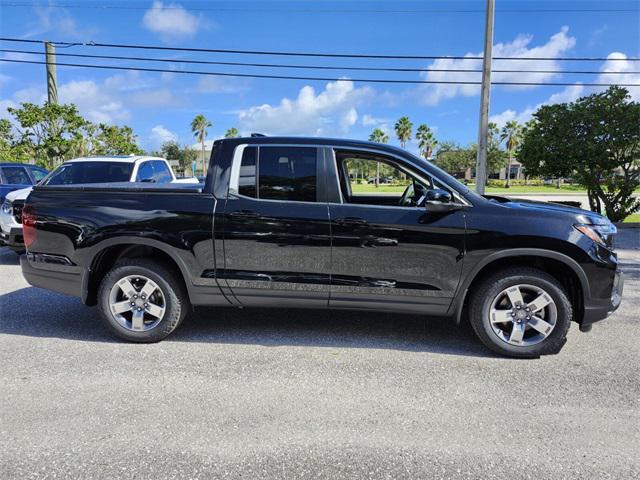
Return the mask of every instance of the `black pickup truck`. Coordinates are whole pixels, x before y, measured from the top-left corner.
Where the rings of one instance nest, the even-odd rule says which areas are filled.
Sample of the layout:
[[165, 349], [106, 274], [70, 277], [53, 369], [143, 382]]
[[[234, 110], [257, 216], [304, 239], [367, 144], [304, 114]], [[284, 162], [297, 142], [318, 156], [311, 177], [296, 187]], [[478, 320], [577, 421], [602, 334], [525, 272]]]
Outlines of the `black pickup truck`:
[[[191, 306], [292, 307], [373, 310], [450, 317], [454, 324], [466, 315], [481, 341], [493, 351], [513, 357], [533, 357], [560, 351], [572, 320], [585, 332], [620, 305], [623, 282], [611, 241], [617, 229], [600, 215], [566, 206], [479, 196], [431, 163], [398, 148], [366, 142], [333, 139], [256, 137], [215, 141], [204, 185], [103, 184], [35, 187], [22, 212], [27, 253], [21, 260], [24, 277], [33, 285], [80, 297], [88, 305], [98, 305], [106, 324], [116, 335], [134, 342], [160, 341], [178, 326]], [[374, 186], [353, 183], [353, 170], [374, 172], [379, 161], [407, 186], [401, 195], [373, 194]]]

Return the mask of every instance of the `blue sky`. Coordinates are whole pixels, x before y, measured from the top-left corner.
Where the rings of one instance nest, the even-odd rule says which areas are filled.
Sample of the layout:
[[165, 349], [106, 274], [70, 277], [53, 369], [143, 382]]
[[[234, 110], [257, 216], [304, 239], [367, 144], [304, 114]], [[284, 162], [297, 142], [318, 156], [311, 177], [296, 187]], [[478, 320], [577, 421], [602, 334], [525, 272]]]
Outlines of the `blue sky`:
[[[234, 1], [66, 1], [0, 1], [23, 6], [0, 6], [2, 36], [60, 41], [139, 44], [230, 49], [418, 55], [478, 55], [483, 51], [484, 1], [410, 2]], [[92, 120], [133, 126], [144, 149], [157, 148], [163, 140], [174, 139], [184, 144], [194, 143], [188, 123], [200, 112], [214, 122], [208, 138], [218, 138], [231, 126], [245, 133], [256, 131], [271, 134], [316, 135], [365, 138], [375, 126], [388, 130], [393, 143], [398, 143], [391, 131], [396, 118], [407, 114], [415, 125], [428, 123], [440, 141], [451, 140], [464, 144], [476, 141], [479, 103], [479, 87], [372, 84], [353, 82], [247, 79], [58, 67], [60, 101], [76, 103], [84, 115]], [[614, 11], [640, 8], [639, 1], [497, 1], [494, 46], [495, 56], [574, 57], [582, 56], [620, 58], [640, 56], [639, 13]], [[540, 104], [572, 100], [595, 90], [582, 84], [615, 78], [626, 83], [640, 83], [640, 75], [519, 74], [494, 74], [494, 80], [550, 82], [568, 82], [572, 86], [505, 87], [493, 86], [490, 116], [500, 124], [510, 119], [525, 121]], [[254, 62], [371, 66], [405, 66], [415, 68], [478, 68], [481, 63], [475, 60], [383, 60], [262, 57], [192, 53], [132, 51], [76, 46], [57, 52]], [[7, 116], [6, 108], [22, 101], [42, 102], [46, 93], [44, 66], [0, 63], [0, 116]], [[612, 71], [631, 72], [640, 70], [640, 62], [494, 61], [494, 69], [509, 68]], [[343, 72], [348, 77], [466, 80], [480, 79], [479, 74], [428, 73]], [[230, 72], [286, 74], [291, 71], [242, 67], [183, 65], [173, 63], [168, 68]], [[1, 42], [2, 48], [40, 51], [42, 46]], [[610, 11], [588, 12], [550, 12], [530, 10], [605, 9]], [[292, 74], [334, 76], [336, 72], [304, 70]], [[42, 59], [31, 55], [2, 53], [3, 58]], [[69, 58], [69, 62], [90, 63], [94, 60]], [[640, 87], [631, 92], [640, 101]], [[129, 66], [133, 61], [109, 62]]]

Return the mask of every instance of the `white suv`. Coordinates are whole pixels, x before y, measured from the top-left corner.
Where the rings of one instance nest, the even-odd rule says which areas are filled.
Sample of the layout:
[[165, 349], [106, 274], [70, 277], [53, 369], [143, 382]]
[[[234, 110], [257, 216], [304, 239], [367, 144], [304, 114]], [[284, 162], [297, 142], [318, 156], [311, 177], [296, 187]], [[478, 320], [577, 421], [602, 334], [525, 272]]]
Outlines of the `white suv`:
[[[159, 157], [143, 156], [106, 156], [102, 157], [87, 157], [66, 161], [45, 177], [39, 184], [48, 185], [62, 185], [96, 183], [133, 182], [158, 183], [199, 183], [196, 178], [177, 179], [167, 160]], [[11, 192], [6, 196], [5, 201], [0, 208], [0, 226], [5, 245], [17, 252], [24, 251], [24, 246], [22, 236], [22, 206], [31, 191], [31, 187]]]

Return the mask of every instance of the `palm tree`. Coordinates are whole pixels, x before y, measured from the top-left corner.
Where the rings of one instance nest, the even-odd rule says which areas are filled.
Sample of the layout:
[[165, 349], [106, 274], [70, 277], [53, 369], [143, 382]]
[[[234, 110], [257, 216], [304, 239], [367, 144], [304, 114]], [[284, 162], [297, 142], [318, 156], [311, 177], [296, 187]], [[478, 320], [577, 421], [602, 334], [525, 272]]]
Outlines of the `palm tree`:
[[226, 138], [236, 138], [240, 136], [238, 131], [237, 128], [233, 127], [227, 130], [224, 136]]
[[212, 123], [208, 120], [201, 114], [200, 114], [195, 117], [191, 123], [191, 128], [193, 133], [197, 140], [197, 141], [201, 143], [202, 161], [202, 174], [206, 176], [205, 159], [205, 139], [207, 135], [207, 128], [212, 127]]
[[[368, 140], [372, 142], [385, 144], [388, 143], [389, 139], [388, 135], [380, 128], [375, 128], [369, 136]], [[376, 179], [375, 183], [376, 189], [379, 185], [380, 171], [380, 162], [376, 162]]]
[[398, 120], [394, 126], [397, 138], [400, 140], [401, 147], [405, 148], [407, 141], [411, 139], [412, 133], [412, 129], [413, 125], [407, 116], [403, 116]]
[[508, 154], [508, 159], [507, 174], [505, 188], [510, 188], [511, 166], [514, 152], [520, 143], [523, 131], [523, 127], [515, 120], [511, 120], [506, 123], [501, 130], [500, 139], [502, 141], [506, 141], [506, 146]]
[[416, 134], [416, 138], [419, 142], [420, 153], [422, 154], [425, 159], [429, 159], [432, 155], [435, 147], [438, 143], [431, 129], [425, 124], [421, 124], [418, 128]]

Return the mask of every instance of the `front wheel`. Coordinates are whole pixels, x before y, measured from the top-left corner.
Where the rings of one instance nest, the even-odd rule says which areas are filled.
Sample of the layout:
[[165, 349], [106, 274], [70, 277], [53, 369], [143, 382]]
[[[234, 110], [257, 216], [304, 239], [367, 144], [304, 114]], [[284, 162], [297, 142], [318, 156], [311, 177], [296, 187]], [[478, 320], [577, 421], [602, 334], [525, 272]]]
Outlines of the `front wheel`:
[[173, 332], [183, 320], [188, 309], [188, 300], [183, 287], [176, 275], [162, 264], [145, 258], [126, 259], [116, 264], [104, 277], [99, 287], [98, 302], [105, 324], [114, 334], [123, 339], [134, 342], [147, 343], [160, 341]]
[[489, 348], [495, 352], [507, 356], [519, 358], [534, 358], [541, 355], [558, 353], [566, 341], [566, 337], [573, 315], [571, 303], [562, 285], [554, 277], [538, 269], [521, 267], [503, 270], [483, 280], [473, 292], [470, 301], [469, 307], [470, 322], [479, 339]]

